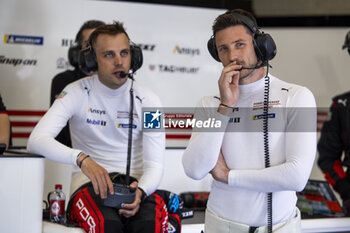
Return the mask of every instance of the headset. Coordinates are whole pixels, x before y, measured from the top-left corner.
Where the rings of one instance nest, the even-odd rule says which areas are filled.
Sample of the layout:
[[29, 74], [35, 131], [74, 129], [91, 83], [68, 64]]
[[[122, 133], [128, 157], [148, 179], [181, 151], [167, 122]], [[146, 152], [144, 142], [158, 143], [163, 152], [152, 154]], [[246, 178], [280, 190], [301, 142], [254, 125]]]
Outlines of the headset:
[[[259, 60], [263, 62], [263, 65], [266, 65], [268, 61], [273, 59], [275, 56], [277, 52], [275, 43], [271, 36], [259, 30], [258, 26], [251, 19], [244, 15], [237, 13], [229, 13], [231, 14], [235, 17], [239, 19], [253, 34], [253, 43], [255, 52], [258, 59]], [[214, 59], [219, 62], [221, 62], [218, 54], [215, 42], [215, 35], [212, 35], [210, 39], [208, 40], [207, 45], [209, 52]]]
[[71, 65], [76, 68], [80, 67], [79, 66], [79, 54], [81, 49], [81, 45], [76, 44], [71, 46], [70, 45], [68, 52], [68, 60]]
[[[92, 46], [89, 38], [89, 45], [86, 49], [80, 50], [78, 58], [78, 63], [81, 70], [86, 74], [90, 74], [97, 71], [98, 70], [98, 66], [96, 58], [96, 55]], [[131, 67], [132, 73], [134, 73], [142, 66], [143, 62], [143, 58], [142, 49], [138, 46], [132, 42], [130, 44], [131, 63]]]
[[344, 43], [342, 47], [342, 49], [348, 48], [347, 49], [350, 56], [350, 31], [348, 31], [348, 33], [346, 35]]
[[71, 65], [76, 68], [79, 68], [79, 53], [82, 48], [82, 44], [85, 42], [81, 41], [84, 39], [83, 34], [84, 31], [87, 30], [96, 29], [97, 27], [105, 24], [104, 22], [97, 20], [88, 20], [81, 26], [75, 38], [74, 44], [69, 47], [68, 54], [68, 60], [70, 64]]

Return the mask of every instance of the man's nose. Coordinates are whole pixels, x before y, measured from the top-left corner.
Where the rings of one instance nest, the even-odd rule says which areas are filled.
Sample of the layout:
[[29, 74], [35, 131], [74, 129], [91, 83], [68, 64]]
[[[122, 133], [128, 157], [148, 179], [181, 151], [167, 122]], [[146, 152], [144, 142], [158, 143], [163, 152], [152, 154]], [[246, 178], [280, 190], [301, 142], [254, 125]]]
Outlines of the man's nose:
[[116, 55], [114, 61], [114, 65], [118, 66], [122, 64], [122, 59], [120, 55]]
[[229, 51], [229, 58], [230, 62], [237, 61], [239, 56], [238, 55], [238, 51], [236, 49], [232, 48], [230, 48]]

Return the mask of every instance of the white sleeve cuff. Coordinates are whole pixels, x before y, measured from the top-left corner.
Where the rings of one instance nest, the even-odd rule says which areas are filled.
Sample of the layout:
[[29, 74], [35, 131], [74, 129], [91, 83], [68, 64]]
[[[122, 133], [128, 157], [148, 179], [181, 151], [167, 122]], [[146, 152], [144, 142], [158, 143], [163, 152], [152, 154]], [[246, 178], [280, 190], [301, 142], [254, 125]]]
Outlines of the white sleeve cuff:
[[72, 160], [73, 161], [71, 161], [74, 166], [78, 166], [77, 163], [77, 157], [82, 151], [74, 149], [73, 148], [72, 157], [71, 155]]

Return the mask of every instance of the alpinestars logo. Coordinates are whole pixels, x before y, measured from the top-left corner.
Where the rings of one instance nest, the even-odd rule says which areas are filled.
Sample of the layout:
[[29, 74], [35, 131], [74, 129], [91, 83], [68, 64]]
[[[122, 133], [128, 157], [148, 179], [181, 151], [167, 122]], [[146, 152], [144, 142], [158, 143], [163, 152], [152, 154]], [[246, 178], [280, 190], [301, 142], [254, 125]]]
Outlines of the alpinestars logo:
[[168, 225], [167, 229], [168, 233], [176, 233], [176, 228], [169, 222], [168, 221]]

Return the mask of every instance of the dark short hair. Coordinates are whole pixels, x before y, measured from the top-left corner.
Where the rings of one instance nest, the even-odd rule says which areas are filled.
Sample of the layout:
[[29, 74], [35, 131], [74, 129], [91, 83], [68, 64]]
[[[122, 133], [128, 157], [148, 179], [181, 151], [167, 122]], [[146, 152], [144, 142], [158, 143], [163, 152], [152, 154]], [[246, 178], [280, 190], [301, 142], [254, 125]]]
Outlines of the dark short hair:
[[238, 14], [243, 15], [249, 18], [256, 24], [256, 20], [254, 16], [249, 12], [241, 9], [236, 9], [232, 10], [229, 10], [222, 14], [217, 17], [214, 22], [212, 28], [214, 37], [218, 31], [219, 31], [227, 28], [232, 26], [241, 25], [245, 26], [245, 27], [250, 34], [252, 34], [252, 32], [240, 19], [235, 16], [235, 14]]
[[127, 36], [128, 40], [129, 38], [129, 37], [125, 30], [124, 26], [123, 28], [123, 23], [116, 21], [115, 20], [113, 24], [106, 24], [99, 27], [90, 35], [89, 42], [90, 46], [92, 46], [93, 47], [96, 42], [98, 36], [102, 34], [113, 35], [117, 35], [123, 33]]
[[105, 23], [101, 21], [97, 20], [88, 20], [90, 21], [86, 21], [80, 28], [77, 34], [75, 39], [75, 43], [76, 43], [80, 46], [82, 46], [83, 42], [83, 31], [86, 30], [90, 29], [94, 29], [102, 25], [105, 25]]

